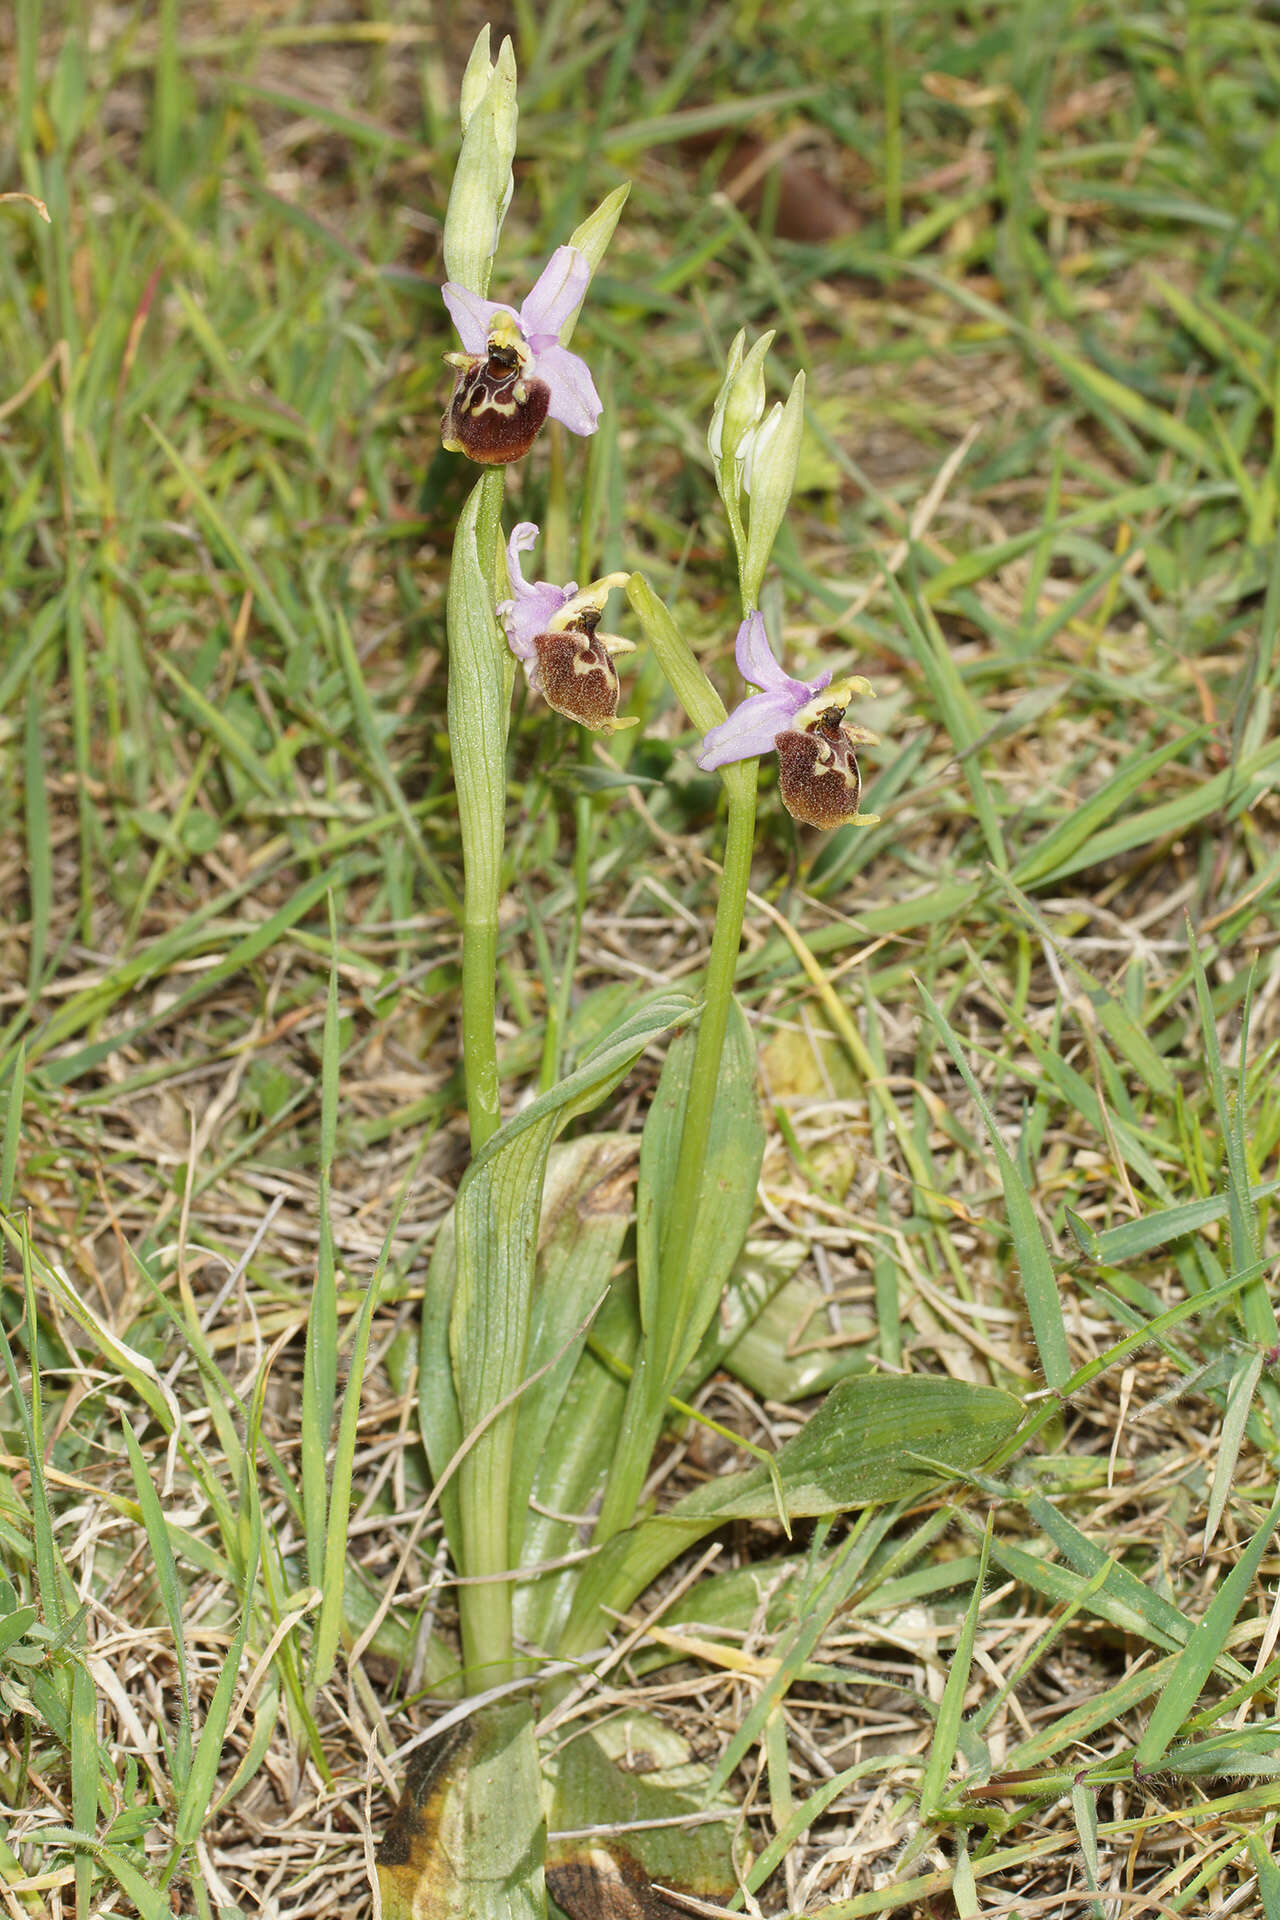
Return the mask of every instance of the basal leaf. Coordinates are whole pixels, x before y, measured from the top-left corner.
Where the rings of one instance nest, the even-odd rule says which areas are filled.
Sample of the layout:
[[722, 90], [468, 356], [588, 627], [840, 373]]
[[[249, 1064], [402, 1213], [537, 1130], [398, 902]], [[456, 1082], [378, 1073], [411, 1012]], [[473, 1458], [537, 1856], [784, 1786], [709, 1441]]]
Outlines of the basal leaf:
[[419, 1748], [409, 1768], [404, 1793], [376, 1855], [383, 1920], [546, 1920], [543, 1860], [545, 1841], [538, 1758], [530, 1707], [497, 1702]]

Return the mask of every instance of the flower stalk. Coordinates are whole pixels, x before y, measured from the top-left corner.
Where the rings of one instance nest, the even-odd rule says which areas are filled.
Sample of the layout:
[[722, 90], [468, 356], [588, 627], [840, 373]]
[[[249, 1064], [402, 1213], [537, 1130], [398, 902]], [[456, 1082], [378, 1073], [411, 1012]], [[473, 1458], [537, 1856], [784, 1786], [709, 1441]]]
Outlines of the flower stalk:
[[[597, 1548], [632, 1522], [679, 1367], [695, 1291], [687, 1271], [701, 1194], [749, 885], [754, 840], [758, 762], [753, 758], [722, 767], [728, 814], [724, 862], [687, 1102], [682, 1125], [677, 1175], [668, 1205], [659, 1294], [673, 1309], [660, 1327], [647, 1328], [630, 1383], [622, 1427], [593, 1540]], [[725, 720], [724, 706], [671, 617], [642, 576], [635, 575], [627, 591], [649, 643], [690, 720], [705, 733]]]

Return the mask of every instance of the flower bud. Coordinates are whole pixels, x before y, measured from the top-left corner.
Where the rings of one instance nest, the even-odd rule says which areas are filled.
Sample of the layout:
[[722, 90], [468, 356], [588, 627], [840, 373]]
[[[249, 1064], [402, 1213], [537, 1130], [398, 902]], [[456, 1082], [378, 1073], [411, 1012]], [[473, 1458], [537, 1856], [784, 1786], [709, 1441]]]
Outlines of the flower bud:
[[[771, 329], [743, 356], [744, 333], [740, 332], [733, 342], [726, 367], [726, 375], [715, 404], [708, 432], [708, 445], [719, 470], [741, 459], [742, 444], [760, 418], [765, 406], [764, 361], [775, 334]], [[722, 478], [736, 487], [740, 479], [740, 469], [736, 466]]]
[[729, 349], [724, 376], [714, 404], [707, 434], [707, 444], [712, 457], [718, 467], [723, 457], [723, 419], [734, 380], [742, 364], [745, 341], [745, 330], [739, 330]]
[[487, 27], [477, 40], [463, 78], [461, 100], [463, 136], [444, 223], [443, 250], [447, 279], [483, 297], [487, 292], [494, 253], [513, 187], [512, 164], [516, 148], [517, 108], [515, 59], [510, 38], [504, 38], [496, 62], [489, 63]]
[[476, 107], [481, 103], [495, 69], [490, 54], [490, 27], [487, 22], [478, 34], [461, 81], [459, 102], [461, 131], [464, 136]]
[[745, 356], [728, 393], [724, 412], [722, 433], [723, 445], [721, 457], [740, 461], [743, 454], [743, 445], [763, 413], [765, 405], [764, 361], [775, 334], [772, 329], [763, 335]]
[[751, 501], [745, 550], [741, 557], [741, 582], [745, 605], [756, 606], [764, 574], [779, 529], [788, 507], [797, 474], [804, 423], [804, 372], [797, 374], [786, 404], [777, 403], [768, 418], [753, 428], [737, 448], [743, 463], [743, 483]]

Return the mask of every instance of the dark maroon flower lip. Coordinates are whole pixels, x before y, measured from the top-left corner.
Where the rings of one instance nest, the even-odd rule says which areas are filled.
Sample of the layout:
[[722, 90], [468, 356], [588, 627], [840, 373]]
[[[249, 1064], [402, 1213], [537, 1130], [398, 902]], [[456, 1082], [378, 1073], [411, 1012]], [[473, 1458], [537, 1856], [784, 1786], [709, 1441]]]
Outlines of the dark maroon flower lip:
[[570, 628], [538, 634], [532, 642], [535, 657], [529, 679], [554, 710], [592, 731], [609, 734], [638, 724], [636, 717], [618, 718], [617, 711], [621, 690], [613, 653], [632, 650], [631, 643], [596, 631], [600, 613], [588, 609]]
[[799, 822], [826, 830], [854, 821], [865, 823], [866, 817], [859, 813], [862, 784], [851, 730], [842, 725], [844, 708], [830, 706], [804, 729], [786, 729], [777, 735], [774, 743], [779, 759], [779, 790], [786, 808]]
[[513, 347], [493, 345], [486, 355], [449, 354], [446, 359], [458, 369], [458, 377], [442, 422], [442, 440], [446, 450], [462, 452], [479, 464], [506, 465], [526, 454], [547, 419], [551, 394], [545, 382], [528, 371], [528, 357]]
[[609, 592], [628, 583], [632, 575], [624, 571], [605, 575], [580, 591], [573, 581], [562, 587], [546, 581], [525, 581], [520, 556], [537, 544], [538, 527], [530, 521], [517, 524], [507, 543], [507, 564], [513, 597], [499, 602], [496, 609], [512, 651], [524, 664], [530, 683], [556, 711], [595, 732], [612, 733], [639, 723], [616, 715], [621, 689], [613, 658], [635, 650], [633, 641], [598, 630]]

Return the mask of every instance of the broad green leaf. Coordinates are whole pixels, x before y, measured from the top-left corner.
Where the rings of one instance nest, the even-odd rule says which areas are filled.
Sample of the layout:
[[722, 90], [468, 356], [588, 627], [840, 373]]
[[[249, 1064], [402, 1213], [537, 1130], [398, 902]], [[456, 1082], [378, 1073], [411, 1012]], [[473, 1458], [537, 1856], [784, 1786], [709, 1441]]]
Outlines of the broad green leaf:
[[[775, 1461], [788, 1514], [792, 1519], [831, 1513], [918, 1495], [941, 1483], [943, 1475], [908, 1458], [918, 1452], [962, 1471], [977, 1465], [1014, 1431], [1021, 1414], [1020, 1402], [1002, 1391], [934, 1376], [864, 1375], [836, 1386], [798, 1435], [783, 1445]], [[683, 1498], [669, 1513], [645, 1520], [611, 1540], [583, 1571], [561, 1650], [578, 1652], [606, 1636], [599, 1608], [625, 1609], [673, 1558], [717, 1526], [729, 1520], [771, 1518], [777, 1511], [770, 1472], [761, 1467], [720, 1477]]]
[[1028, 1191], [948, 1021], [926, 988], [920, 985], [921, 996], [978, 1109], [997, 1160], [1014, 1247], [1029, 1317], [1047, 1383], [1056, 1390], [1063, 1387], [1071, 1372], [1057, 1279]]
[[689, 1254], [683, 1274], [671, 1273], [666, 1242], [669, 1217], [667, 1206], [678, 1168], [697, 1037], [691, 1028], [673, 1041], [643, 1130], [636, 1204], [640, 1318], [666, 1394], [691, 1362], [741, 1252], [751, 1220], [764, 1148], [764, 1129], [760, 1115], [754, 1042], [743, 1012], [735, 998], [724, 1037], [713, 1115]]
[[1203, 1619], [1194, 1629], [1173, 1668], [1136, 1750], [1136, 1764], [1148, 1768], [1159, 1765], [1182, 1722], [1190, 1715], [1206, 1678], [1222, 1655], [1226, 1641], [1280, 1517], [1280, 1497], [1276, 1499], [1268, 1515], [1221, 1584]]
[[[522, 1564], [533, 1567], [581, 1549], [589, 1517], [597, 1511], [614, 1459], [626, 1397], [625, 1378], [589, 1351], [582, 1354], [538, 1463], [533, 1492], [539, 1510], [528, 1507]], [[568, 1565], [519, 1582], [513, 1599], [516, 1630], [525, 1643], [548, 1652], [557, 1647], [570, 1611], [580, 1568]], [[639, 1334], [633, 1288], [629, 1303], [616, 1303], [617, 1282], [592, 1332], [603, 1349], [625, 1360]], [[623, 1326], [629, 1304], [631, 1326]]]
[[690, 1174], [682, 1194], [680, 1179], [686, 1172], [685, 1109], [699, 1094], [693, 1078], [701, 1052], [702, 1028], [680, 1036], [672, 1045], [643, 1130], [637, 1198], [636, 1242], [640, 1316], [644, 1331], [629, 1386], [613, 1464], [597, 1524], [595, 1540], [602, 1543], [631, 1522], [668, 1409], [668, 1402], [718, 1309], [724, 1287], [743, 1247], [751, 1219], [764, 1145], [753, 1039], [741, 1006], [734, 998], [729, 1005], [709, 1112], [700, 1179]]
[[[959, 1471], [979, 1464], [1016, 1428], [1022, 1407], [1011, 1393], [936, 1376], [863, 1375], [836, 1385], [796, 1436], [786, 1442], [775, 1457], [790, 1517], [797, 1518], [841, 1511], [899, 1498], [940, 1482], [941, 1475], [911, 1461], [910, 1454], [923, 1454]], [[718, 1520], [768, 1518], [775, 1512], [771, 1477], [763, 1466], [707, 1482], [675, 1505], [671, 1518], [714, 1517]]]
[[[462, 1430], [449, 1347], [449, 1328], [456, 1286], [456, 1238], [455, 1209], [451, 1209], [439, 1223], [429, 1265], [419, 1323], [419, 1359], [417, 1389], [419, 1429], [434, 1482], [440, 1482], [462, 1443]], [[457, 1475], [444, 1484], [437, 1497], [448, 1543], [455, 1560], [461, 1554]]]
[[869, 1369], [874, 1323], [868, 1316], [844, 1314], [845, 1343], [832, 1346], [826, 1314], [827, 1300], [815, 1279], [796, 1273], [778, 1291], [725, 1353], [721, 1364], [762, 1399], [787, 1404], [825, 1393], [844, 1379]]
[[[799, 1240], [763, 1240], [746, 1242], [723, 1291], [717, 1310], [703, 1335], [696, 1353], [675, 1387], [676, 1398], [690, 1402], [699, 1387], [741, 1344], [767, 1313], [770, 1303], [793, 1278], [807, 1251]], [[802, 1309], [794, 1304], [787, 1328], [798, 1323]], [[745, 1377], [733, 1366], [736, 1377]]]
[[418, 1748], [407, 1771], [404, 1794], [376, 1854], [383, 1920], [545, 1920], [544, 1854], [545, 1834], [532, 1710], [525, 1704], [494, 1703]]
[[587, 1321], [604, 1297], [632, 1212], [636, 1141], [631, 1134], [586, 1135], [554, 1148], [548, 1162], [532, 1302], [528, 1373], [542, 1376], [520, 1397], [516, 1426], [516, 1452], [511, 1491], [512, 1561], [519, 1559], [528, 1523], [534, 1519], [527, 1506], [542, 1455], [587, 1337]]
[[[633, 1711], [602, 1721], [598, 1727], [552, 1749], [545, 1759], [551, 1829], [546, 1868], [547, 1891], [562, 1909], [577, 1914], [644, 1914], [647, 1920], [677, 1920], [688, 1911], [663, 1899], [653, 1885], [721, 1904], [735, 1888], [732, 1840], [738, 1817], [736, 1800], [709, 1796], [707, 1769], [694, 1761], [686, 1740], [650, 1715]], [[621, 1829], [611, 1835], [582, 1832], [599, 1827]], [[646, 1755], [643, 1771], [633, 1764], [637, 1753]], [[706, 1818], [718, 1811], [721, 1821]]]
[[[545, 1166], [555, 1133], [610, 1093], [651, 1040], [688, 1017], [692, 1005], [681, 995], [658, 996], [612, 1032], [576, 1071], [504, 1125], [477, 1155], [461, 1184], [455, 1210], [456, 1278], [450, 1321], [450, 1350], [461, 1432], [473, 1437], [458, 1470], [460, 1572], [472, 1578], [506, 1573], [510, 1564], [511, 1488], [517, 1420], [514, 1398], [527, 1379], [534, 1266]], [[481, 1579], [463, 1592], [464, 1652], [469, 1663], [503, 1660], [510, 1648], [511, 1590], [508, 1580]]]

